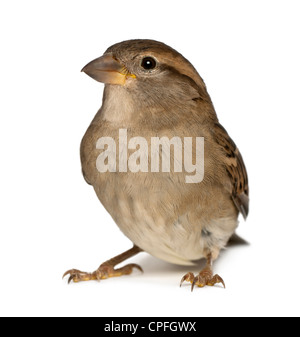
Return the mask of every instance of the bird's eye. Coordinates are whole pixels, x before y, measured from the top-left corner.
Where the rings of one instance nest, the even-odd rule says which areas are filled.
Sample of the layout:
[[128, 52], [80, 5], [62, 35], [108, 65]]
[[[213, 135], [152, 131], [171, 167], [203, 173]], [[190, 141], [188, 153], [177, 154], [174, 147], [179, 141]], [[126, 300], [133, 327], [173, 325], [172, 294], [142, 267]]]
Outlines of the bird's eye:
[[155, 68], [156, 66], [156, 61], [151, 57], [145, 57], [142, 61], [141, 66], [146, 70], [150, 70]]

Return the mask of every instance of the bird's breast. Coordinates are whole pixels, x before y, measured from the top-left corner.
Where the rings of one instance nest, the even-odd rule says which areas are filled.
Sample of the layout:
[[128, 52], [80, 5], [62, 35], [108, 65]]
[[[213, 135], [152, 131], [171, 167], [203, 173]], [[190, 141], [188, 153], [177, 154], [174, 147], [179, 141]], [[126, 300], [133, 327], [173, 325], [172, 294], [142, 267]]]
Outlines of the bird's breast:
[[[83, 139], [81, 147], [81, 156], [83, 172], [87, 180], [92, 184], [99, 199], [125, 235], [139, 247], [154, 256], [172, 263], [187, 265], [203, 257], [208, 246], [224, 246], [236, 227], [236, 212], [229, 196], [217, 187], [217, 177], [212, 179], [213, 173], [210, 168], [212, 159], [209, 155], [209, 145], [205, 148], [207, 161], [204, 179], [201, 183], [186, 183], [187, 172], [174, 172], [175, 159], [171, 161], [170, 172], [151, 172], [151, 136], [170, 139], [176, 135], [180, 137], [192, 135], [196, 136], [197, 132], [190, 127], [190, 132], [184, 134], [181, 130], [169, 130], [159, 133], [155, 133], [145, 130], [139, 134], [137, 129], [113, 128], [107, 123], [101, 124], [92, 124]], [[145, 140], [147, 154], [136, 153], [141, 150], [141, 140]], [[161, 160], [165, 154], [162, 149], [159, 156]], [[120, 130], [123, 130], [122, 137], [120, 142]], [[100, 156], [106, 151], [106, 158]], [[104, 143], [114, 140], [111, 145]], [[137, 171], [134, 163], [139, 167]], [[126, 155], [121, 153], [126, 150]]]

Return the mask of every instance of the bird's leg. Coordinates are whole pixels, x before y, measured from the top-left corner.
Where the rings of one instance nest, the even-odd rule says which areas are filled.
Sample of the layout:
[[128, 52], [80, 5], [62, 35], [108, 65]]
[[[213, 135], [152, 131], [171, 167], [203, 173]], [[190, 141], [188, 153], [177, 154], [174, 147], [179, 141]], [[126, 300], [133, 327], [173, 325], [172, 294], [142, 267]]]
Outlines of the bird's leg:
[[209, 253], [206, 259], [206, 265], [198, 275], [196, 276], [192, 273], [191, 272], [184, 275], [181, 281], [180, 286], [186, 281], [191, 283], [192, 285], [191, 290], [193, 291], [195, 285], [199, 287], [203, 287], [207, 285], [209, 286], [213, 286], [218, 283], [222, 283], [225, 289], [225, 284], [222, 278], [218, 275], [213, 275], [212, 263], [213, 263], [212, 255], [210, 254]]
[[121, 254], [101, 264], [97, 270], [92, 273], [83, 272], [75, 269], [71, 269], [64, 273], [63, 278], [69, 274], [68, 284], [72, 281], [75, 282], [106, 279], [110, 277], [122, 276], [123, 275], [128, 275], [132, 273], [133, 268], [136, 268], [143, 272], [142, 268], [136, 264], [129, 264], [116, 270], [114, 267], [120, 263], [142, 251], [138, 246], [132, 246], [134, 247]]

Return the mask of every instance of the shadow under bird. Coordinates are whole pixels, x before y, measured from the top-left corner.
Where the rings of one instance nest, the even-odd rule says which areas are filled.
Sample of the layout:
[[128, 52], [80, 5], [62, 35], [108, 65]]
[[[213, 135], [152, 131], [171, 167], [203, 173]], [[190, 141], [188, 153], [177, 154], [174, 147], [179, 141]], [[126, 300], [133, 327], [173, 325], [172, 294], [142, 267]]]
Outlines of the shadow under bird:
[[[100, 57], [86, 65], [82, 71], [97, 81], [105, 83], [102, 106], [92, 121], [81, 142], [81, 161], [84, 178], [94, 189], [99, 199], [121, 230], [134, 244], [133, 248], [103, 263], [96, 271], [89, 273], [75, 269], [69, 270], [63, 276], [69, 275], [69, 282], [75, 282], [105, 279], [111, 277], [131, 274], [133, 267], [142, 270], [140, 266], [132, 263], [116, 269], [117, 265], [138, 253], [144, 251], [162, 260], [181, 265], [194, 265], [194, 261], [205, 258], [206, 266], [196, 275], [190, 272], [183, 276], [181, 284], [186, 281], [199, 287], [212, 286], [218, 283], [225, 284], [221, 276], [213, 274], [212, 264], [237, 229], [239, 212], [246, 219], [248, 214], [249, 194], [247, 172], [241, 155], [235, 144], [219, 121], [204, 82], [192, 64], [179, 53], [163, 43], [151, 40], [130, 40], [113, 45]], [[202, 181], [197, 183], [187, 183], [185, 179], [187, 172], [175, 172], [172, 164], [169, 172], [132, 172], [128, 171], [99, 172], [96, 163], [101, 150], [96, 145], [101, 136], [119, 140], [119, 129], [126, 129], [128, 139], [141, 136], [145, 138], [150, 148], [152, 137], [181, 137], [204, 137], [204, 175]], [[116, 147], [116, 157], [119, 161], [120, 150]], [[164, 150], [160, 150], [160, 158], [164, 157]]]

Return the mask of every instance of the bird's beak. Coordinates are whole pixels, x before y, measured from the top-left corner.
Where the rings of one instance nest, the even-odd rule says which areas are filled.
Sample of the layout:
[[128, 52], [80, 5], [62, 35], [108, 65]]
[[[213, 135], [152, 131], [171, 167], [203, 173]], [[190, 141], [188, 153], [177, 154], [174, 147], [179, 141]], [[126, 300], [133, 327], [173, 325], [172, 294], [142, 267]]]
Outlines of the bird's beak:
[[130, 78], [135, 78], [135, 75], [131, 74], [124, 65], [123, 65], [117, 60], [113, 57], [112, 53], [108, 53], [92, 61], [85, 66], [81, 71], [84, 72], [91, 77], [96, 80], [108, 84], [113, 84], [124, 85], [127, 78], [132, 77]]

